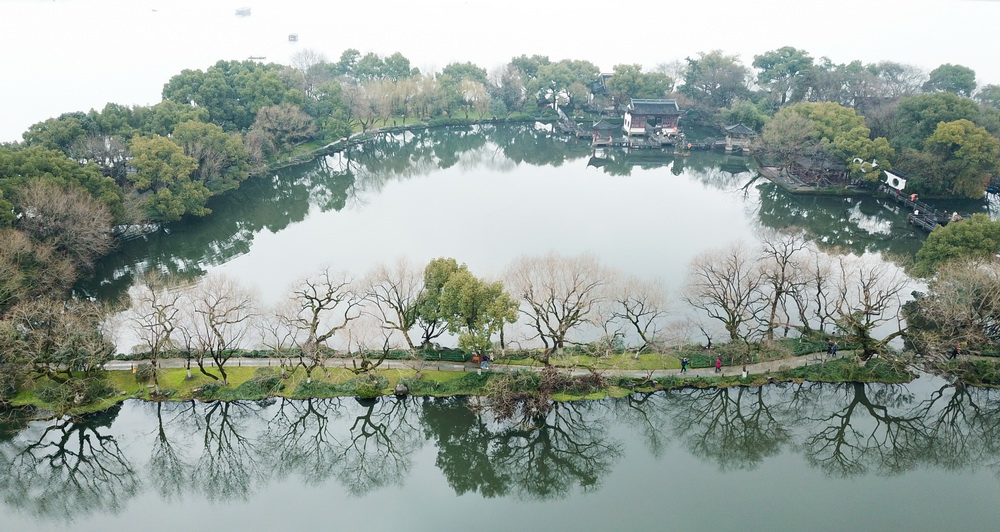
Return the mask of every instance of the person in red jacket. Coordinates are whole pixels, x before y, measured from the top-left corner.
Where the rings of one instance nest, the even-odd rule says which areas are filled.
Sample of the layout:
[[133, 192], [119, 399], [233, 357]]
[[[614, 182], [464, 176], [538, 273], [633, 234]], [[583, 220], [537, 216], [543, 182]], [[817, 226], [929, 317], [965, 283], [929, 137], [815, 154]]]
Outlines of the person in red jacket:
[[721, 373], [722, 369], [722, 361], [721, 356], [717, 356], [717, 359], [715, 365], [715, 372], [717, 373]]

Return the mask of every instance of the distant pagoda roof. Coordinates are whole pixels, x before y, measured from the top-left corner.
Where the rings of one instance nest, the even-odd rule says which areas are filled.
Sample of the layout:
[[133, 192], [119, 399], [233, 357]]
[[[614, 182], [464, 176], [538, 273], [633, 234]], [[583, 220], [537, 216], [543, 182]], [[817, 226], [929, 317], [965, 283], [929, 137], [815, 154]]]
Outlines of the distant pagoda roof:
[[724, 127], [724, 128], [728, 134], [732, 135], [741, 136], [751, 136], [757, 133], [751, 128], [741, 123]]
[[620, 126], [615, 126], [606, 121], [602, 119], [593, 123], [592, 128], [595, 131], [606, 131], [610, 130], [619, 129]]
[[627, 109], [634, 114], [661, 115], [677, 115], [681, 114], [676, 99], [641, 99], [631, 98]]

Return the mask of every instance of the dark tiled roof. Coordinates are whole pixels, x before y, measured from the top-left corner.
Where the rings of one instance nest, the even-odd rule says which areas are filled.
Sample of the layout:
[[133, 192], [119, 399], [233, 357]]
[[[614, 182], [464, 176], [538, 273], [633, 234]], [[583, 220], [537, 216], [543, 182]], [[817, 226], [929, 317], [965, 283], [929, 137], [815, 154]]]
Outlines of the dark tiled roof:
[[747, 136], [755, 134], [755, 131], [744, 124], [740, 123], [735, 125], [727, 126], [726, 125], [724, 129], [730, 134], [737, 135], [742, 135]]
[[596, 131], [600, 131], [618, 129], [618, 127], [611, 124], [604, 120], [600, 120], [592, 124], [592, 129]]
[[680, 114], [680, 110], [675, 99], [638, 99], [632, 98], [628, 108], [633, 114], [648, 114], [663, 115]]

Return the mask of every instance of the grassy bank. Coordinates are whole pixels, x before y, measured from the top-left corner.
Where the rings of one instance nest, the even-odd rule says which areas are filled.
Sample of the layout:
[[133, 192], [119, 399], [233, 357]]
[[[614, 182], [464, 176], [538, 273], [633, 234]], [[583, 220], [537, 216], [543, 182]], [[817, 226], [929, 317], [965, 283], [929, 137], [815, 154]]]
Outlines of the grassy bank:
[[[497, 388], [537, 397], [540, 393], [557, 401], [622, 397], [630, 394], [673, 389], [742, 386], [759, 386], [779, 382], [871, 382], [898, 383], [911, 381], [913, 376], [900, 365], [876, 359], [860, 364], [847, 357], [818, 364], [749, 375], [745, 379], [738, 375], [712, 376], [662, 375], [653, 377], [652, 370], [664, 368], [632, 368], [649, 370], [649, 375], [642, 377], [626, 376], [596, 369], [585, 375], [572, 376], [554, 370], [546, 376], [534, 369], [512, 372], [477, 372], [471, 364], [463, 371], [443, 371], [415, 368], [385, 369], [361, 375], [344, 368], [330, 368], [325, 371], [314, 371], [312, 381], [308, 379], [305, 370], [298, 368], [283, 375], [274, 367], [237, 367], [229, 369], [229, 382], [226, 386], [196, 371], [189, 380], [183, 368], [161, 369], [158, 374], [159, 388], [148, 382], [138, 382], [132, 371], [107, 371], [97, 380], [91, 379], [89, 392], [63, 389], [68, 385], [41, 380], [15, 397], [11, 404], [18, 406], [32, 406], [50, 415], [83, 413], [102, 410], [127, 399], [179, 401], [198, 400], [208, 401], [257, 400], [269, 397], [304, 398], [347, 397], [373, 397], [393, 394], [398, 383], [405, 385], [409, 394], [417, 396], [494, 395]], [[661, 359], [640, 357], [634, 365], [644, 366]], [[82, 404], [76, 404], [76, 396], [83, 397], [88, 393], [96, 395]]]

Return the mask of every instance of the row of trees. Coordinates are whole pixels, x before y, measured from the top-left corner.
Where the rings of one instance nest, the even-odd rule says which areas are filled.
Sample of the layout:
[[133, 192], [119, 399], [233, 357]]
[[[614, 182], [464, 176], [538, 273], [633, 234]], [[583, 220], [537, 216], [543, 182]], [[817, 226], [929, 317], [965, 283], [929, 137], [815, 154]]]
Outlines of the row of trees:
[[[436, 259], [421, 268], [402, 260], [391, 266], [379, 265], [362, 278], [326, 268], [295, 283], [277, 304], [262, 309], [255, 291], [225, 276], [210, 276], [194, 286], [150, 272], [132, 289], [127, 324], [139, 341], [135, 348], [155, 363], [166, 354], [186, 357], [189, 376], [194, 364], [203, 374], [226, 384], [226, 364], [238, 349], [264, 349], [289, 367], [303, 367], [309, 382], [338, 350], [356, 355], [359, 374], [375, 369], [393, 349], [429, 348], [448, 332], [466, 352], [484, 353], [496, 349], [530, 350], [546, 365], [567, 346], [591, 344], [606, 353], [627, 347], [637, 354], [687, 340], [699, 330], [710, 345], [719, 332], [745, 361], [759, 346], [782, 336], [838, 332], [861, 346], [864, 357], [879, 353], [902, 330], [898, 312], [907, 277], [884, 262], [846, 256], [829, 256], [808, 245], [800, 236], [772, 236], [757, 250], [738, 245], [706, 252], [693, 261], [682, 293], [671, 299], [660, 281], [636, 278], [605, 268], [592, 256], [567, 257], [554, 254], [517, 258], [499, 281], [476, 277], [465, 265], [449, 258]], [[115, 324], [99, 304], [83, 301], [66, 302], [50, 297], [15, 304], [0, 323], [0, 347], [5, 363], [8, 395], [33, 377], [68, 383], [75, 372], [92, 373], [114, 354]], [[692, 311], [678, 310], [674, 301], [684, 301]]]
[[[359, 373], [375, 368], [390, 349], [428, 347], [450, 332], [461, 349], [482, 354], [493, 349], [533, 349], [544, 364], [567, 346], [589, 344], [604, 345], [609, 351], [627, 345], [636, 353], [662, 348], [697, 329], [707, 335], [709, 344], [719, 329], [748, 355], [752, 346], [790, 334], [839, 331], [861, 344], [866, 357], [881, 352], [898, 330], [877, 339], [879, 327], [896, 323], [905, 276], [883, 263], [847, 257], [831, 257], [808, 247], [800, 237], [774, 237], [758, 251], [736, 246], [703, 254], [694, 261], [681, 299], [700, 312], [698, 316], [676, 316], [670, 321], [670, 301], [661, 283], [612, 272], [591, 256], [567, 257], [552, 255], [519, 258], [506, 271], [503, 282], [480, 279], [453, 259], [434, 259], [421, 270], [402, 260], [392, 266], [380, 265], [360, 279], [326, 269], [297, 283], [277, 306], [264, 310], [257, 306], [253, 291], [239, 286], [229, 278], [211, 277], [194, 288], [183, 288], [152, 274], [133, 290], [129, 322], [142, 342], [136, 347], [155, 362], [164, 352], [182, 352], [206, 374], [225, 382], [225, 364], [236, 348], [262, 347], [306, 371], [308, 380], [338, 349], [356, 354], [360, 361]], [[208, 365], [218, 368], [218, 377], [208, 370]]]

